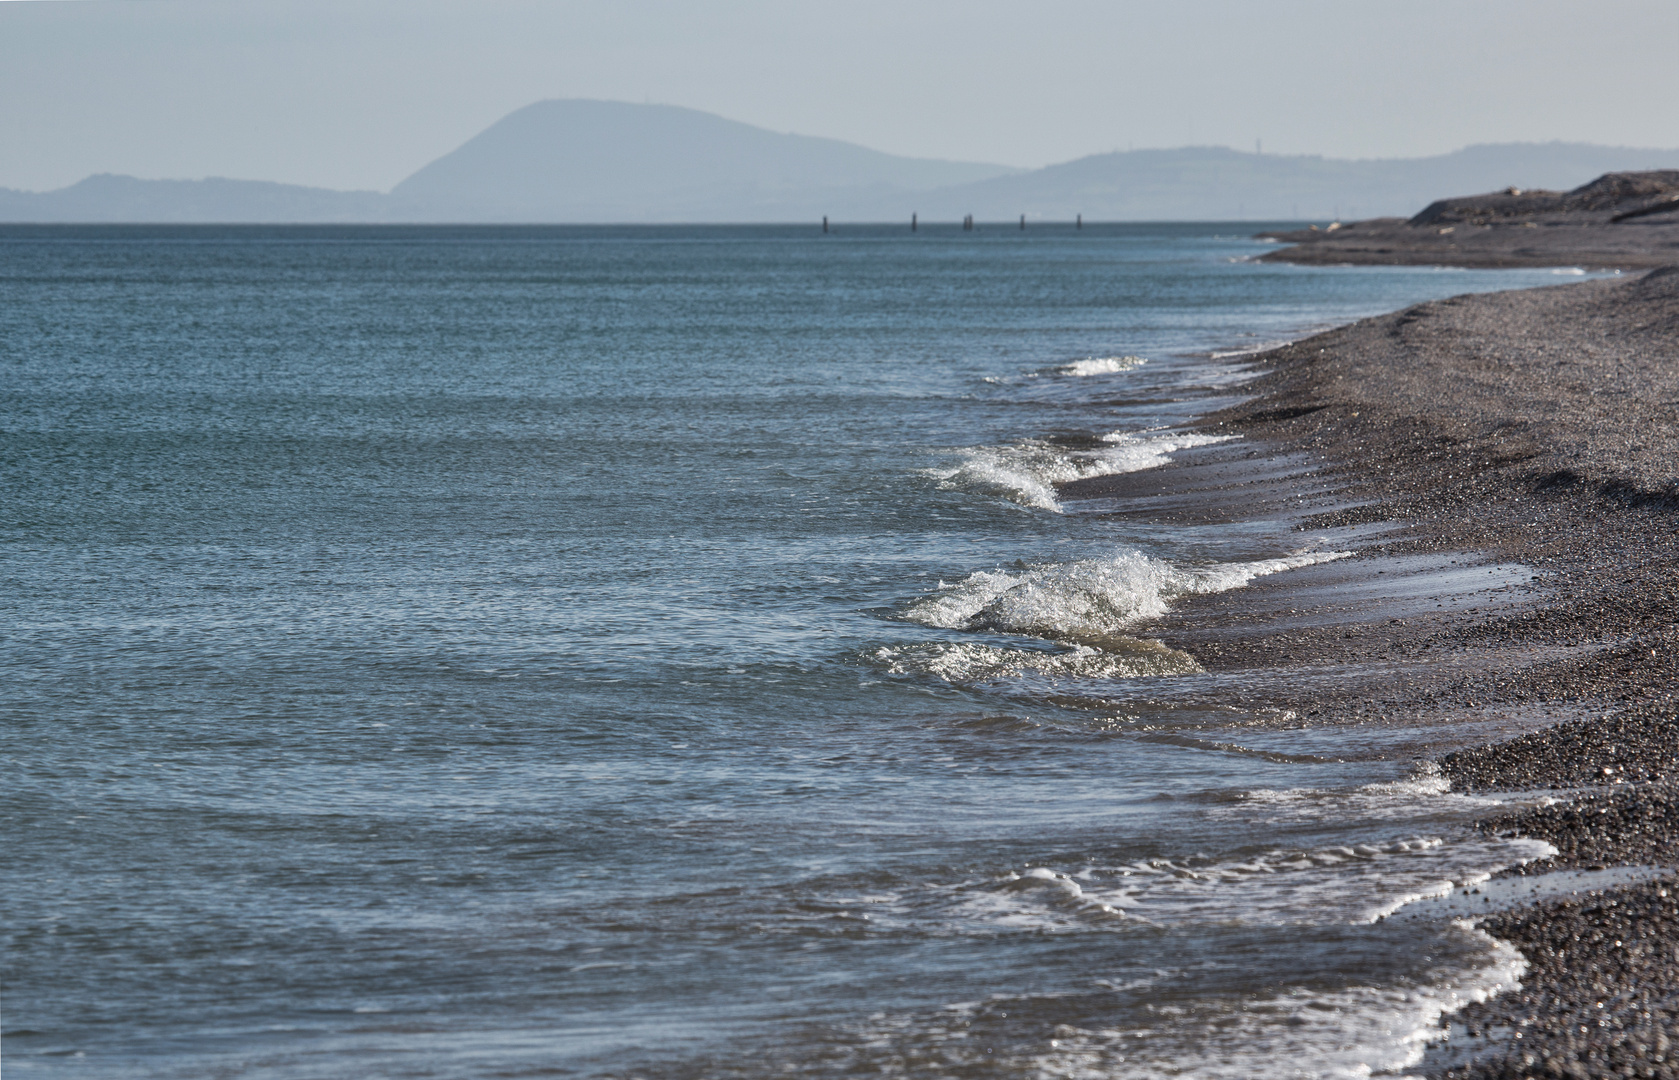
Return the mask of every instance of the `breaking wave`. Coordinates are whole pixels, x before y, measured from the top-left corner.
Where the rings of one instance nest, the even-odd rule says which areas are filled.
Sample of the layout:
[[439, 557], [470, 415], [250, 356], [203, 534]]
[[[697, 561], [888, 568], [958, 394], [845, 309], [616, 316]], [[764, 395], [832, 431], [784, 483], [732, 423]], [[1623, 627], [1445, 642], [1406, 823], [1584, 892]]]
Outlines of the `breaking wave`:
[[1101, 649], [1079, 644], [1060, 651], [1002, 647], [974, 642], [941, 642], [879, 648], [872, 657], [891, 674], [922, 674], [961, 684], [1016, 679], [1033, 676], [1045, 678], [1098, 679], [1190, 674], [1205, 670], [1191, 655], [1154, 640], [1131, 639], [1105, 642]]
[[936, 591], [912, 603], [903, 614], [911, 621], [938, 628], [999, 631], [1106, 647], [1137, 622], [1165, 614], [1173, 597], [1218, 592], [1241, 587], [1257, 577], [1347, 557], [1351, 552], [1304, 552], [1258, 561], [1221, 563], [1201, 568], [1182, 568], [1136, 551], [1123, 551], [1107, 558], [1055, 563], [1018, 570], [978, 571], [953, 584], [941, 583]]
[[1100, 446], [1089, 449], [1071, 449], [1034, 438], [1007, 445], [970, 447], [957, 451], [960, 460], [954, 467], [927, 471], [946, 487], [997, 494], [1019, 504], [1058, 513], [1065, 512], [1056, 492], [1056, 485], [1091, 477], [1144, 470], [1166, 464], [1172, 452], [1226, 441], [1238, 436], [1212, 436], [1193, 433], [1150, 433], [1116, 432], [1102, 437]]

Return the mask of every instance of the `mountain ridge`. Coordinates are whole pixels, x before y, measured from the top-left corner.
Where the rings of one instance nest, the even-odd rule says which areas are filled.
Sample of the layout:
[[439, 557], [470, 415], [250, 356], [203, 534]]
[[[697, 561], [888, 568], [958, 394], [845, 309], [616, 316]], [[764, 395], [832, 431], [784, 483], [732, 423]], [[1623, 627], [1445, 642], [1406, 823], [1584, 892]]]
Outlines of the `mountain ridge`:
[[1351, 160], [1312, 155], [1264, 155], [1219, 147], [1134, 150], [1091, 155], [1033, 170], [894, 155], [834, 139], [778, 133], [689, 108], [558, 98], [517, 109], [452, 151], [425, 165], [385, 193], [336, 190], [253, 180], [147, 180], [102, 173], [49, 193], [0, 189], [0, 222], [15, 223], [754, 223], [813, 221], [906, 221], [914, 212], [926, 220], [1072, 220], [1296, 220], [1411, 215], [1442, 194], [1518, 187], [1569, 189], [1605, 173], [1679, 167], [1679, 151], [1558, 142], [1482, 144], [1431, 157]]
[[927, 208], [934, 216], [971, 213], [1002, 220], [1020, 214], [1070, 220], [1076, 215], [1111, 220], [1291, 220], [1412, 214], [1444, 193], [1517, 187], [1571, 188], [1604, 173], [1679, 166], [1679, 152], [1554, 142], [1478, 144], [1445, 154], [1419, 158], [1338, 159], [1317, 155], [1262, 155], [1218, 146], [1093, 154], [1016, 177], [1000, 177], [965, 185], [960, 191], [938, 192]]
[[[717, 204], [756, 208], [755, 217], [781, 212], [808, 218], [820, 202], [846, 202], [858, 190], [911, 193], [999, 176], [1015, 171], [1003, 166], [900, 157], [834, 139], [778, 133], [685, 107], [586, 100], [542, 101], [516, 111], [394, 186], [390, 194], [395, 206], [423, 216], [452, 215], [459, 220], [570, 218], [620, 222], [709, 214]], [[682, 185], [673, 188], [669, 178], [679, 170]]]

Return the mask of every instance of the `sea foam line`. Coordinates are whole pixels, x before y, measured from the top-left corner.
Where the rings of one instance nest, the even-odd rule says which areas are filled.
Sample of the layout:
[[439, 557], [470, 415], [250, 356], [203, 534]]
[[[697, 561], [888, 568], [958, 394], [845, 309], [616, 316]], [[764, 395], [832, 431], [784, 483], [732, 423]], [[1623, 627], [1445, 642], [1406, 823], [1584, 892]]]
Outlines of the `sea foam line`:
[[934, 642], [878, 648], [872, 658], [892, 674], [928, 674], [952, 683], [979, 683], [1037, 677], [1041, 680], [1130, 678], [1201, 673], [1204, 669], [1191, 655], [1157, 641], [1134, 639], [1121, 642], [1105, 642], [1102, 649], [1080, 644], [1057, 650], [1000, 647], [980, 642]]
[[1359, 1080], [1378, 1075], [1406, 1078], [1403, 1071], [1420, 1063], [1429, 1045], [1447, 1035], [1440, 1018], [1517, 986], [1528, 965], [1518, 950], [1463, 922], [1453, 929], [1481, 950], [1481, 962], [1472, 968], [1437, 972], [1437, 981], [1409, 987], [1353, 987], [1331, 992], [1298, 990], [1232, 1007], [1225, 1001], [1175, 1007], [1170, 1027], [1157, 1025], [1145, 1030], [1119, 1028], [1059, 1029], [1049, 1048], [1030, 1063], [1032, 1076], [1082, 1079], [1122, 1075], [1137, 1080], [1190, 1076], [1214, 1080]]
[[[1446, 839], [1421, 835], [1403, 839], [1271, 851], [1234, 860], [1152, 859], [1120, 865], [1057, 869], [1042, 866], [1009, 872], [999, 878], [962, 887], [955, 913], [962, 921], [1040, 931], [1066, 930], [1115, 919], [1166, 927], [1214, 923], [1276, 925], [1374, 924], [1410, 903], [1450, 894], [1457, 886], [1483, 880], [1500, 869], [1553, 855], [1556, 849], [1542, 841], [1523, 838]], [[1350, 816], [1359, 815], [1356, 797], [1341, 808]]]

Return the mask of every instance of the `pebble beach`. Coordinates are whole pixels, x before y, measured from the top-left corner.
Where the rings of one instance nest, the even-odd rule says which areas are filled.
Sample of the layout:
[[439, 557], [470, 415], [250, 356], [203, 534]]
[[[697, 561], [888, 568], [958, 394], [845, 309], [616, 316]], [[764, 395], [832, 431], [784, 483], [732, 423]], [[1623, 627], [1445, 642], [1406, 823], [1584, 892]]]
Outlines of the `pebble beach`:
[[[1532, 571], [1506, 603], [1381, 609], [1362, 621], [1297, 619], [1283, 629], [1187, 608], [1167, 620], [1165, 638], [1191, 649], [1209, 666], [1246, 667], [1278, 655], [1357, 667], [1385, 662], [1407, 664], [1404, 678], [1352, 680], [1336, 696], [1295, 703], [1280, 689], [1276, 706], [1297, 705], [1310, 723], [1378, 724], [1398, 715], [1437, 717], [1442, 737], [1422, 754], [1457, 791], [1528, 793], [1526, 807], [1487, 818], [1486, 833], [1546, 840], [1558, 854], [1504, 873], [1533, 876], [1564, 870], [1636, 867], [1645, 880], [1507, 907], [1481, 920], [1480, 927], [1518, 947], [1530, 964], [1519, 989], [1471, 1006], [1456, 1018], [1457, 1054], [1434, 1054], [1429, 1075], [1459, 1078], [1679, 1076], [1679, 897], [1670, 875], [1679, 857], [1679, 533], [1679, 267], [1661, 267], [1600, 280], [1431, 302], [1333, 330], [1261, 356], [1255, 398], [1205, 418], [1205, 430], [1238, 432], [1272, 459], [1297, 458], [1303, 471], [1279, 481], [1256, 476], [1229, 484], [1246, 499], [1294, 497], [1309, 504], [1299, 528], [1367, 526], [1373, 539], [1341, 571], [1419, 555], [1450, 565], [1520, 566]], [[1485, 727], [1505, 733], [1484, 743], [1453, 746], [1454, 732]]]

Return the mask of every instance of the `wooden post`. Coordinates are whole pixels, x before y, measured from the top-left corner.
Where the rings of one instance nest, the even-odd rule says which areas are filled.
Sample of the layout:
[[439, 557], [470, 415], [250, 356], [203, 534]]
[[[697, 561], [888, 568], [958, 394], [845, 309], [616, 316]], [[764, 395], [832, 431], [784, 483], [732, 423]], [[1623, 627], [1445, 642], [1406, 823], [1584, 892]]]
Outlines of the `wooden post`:
[[1076, 229], [1082, 229], [1082, 213], [1076, 214]]
[[829, 224], [828, 217], [824, 214], [822, 221], [822, 230], [825, 235], [829, 232]]
[[1019, 226], [1021, 231], [1024, 231], [1026, 226], [1026, 216], [1024, 213], [1020, 215], [1020, 224]]
[[916, 213], [912, 212], [911, 231], [916, 233], [918, 225]]

